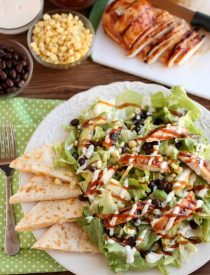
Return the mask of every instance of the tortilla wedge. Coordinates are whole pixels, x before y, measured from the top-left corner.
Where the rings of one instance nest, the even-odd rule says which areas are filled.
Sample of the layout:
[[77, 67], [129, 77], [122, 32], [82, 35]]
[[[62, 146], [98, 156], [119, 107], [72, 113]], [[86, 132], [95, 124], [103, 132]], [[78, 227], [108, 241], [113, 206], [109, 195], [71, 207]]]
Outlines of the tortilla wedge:
[[69, 252], [83, 252], [96, 253], [98, 252], [97, 247], [90, 243], [88, 236], [83, 230], [81, 226], [74, 222], [70, 222], [72, 223], [56, 224], [49, 228], [47, 232], [34, 244], [32, 248], [36, 249], [45, 250], [55, 250]]
[[37, 203], [24, 217], [16, 226], [16, 231], [31, 231], [42, 228], [50, 226], [56, 223], [63, 223], [68, 221], [72, 221], [82, 216], [83, 208], [89, 204], [86, 202], [80, 201], [77, 199], [69, 199], [65, 200], [59, 200], [45, 201]]
[[82, 193], [79, 187], [71, 187], [70, 183], [63, 182], [60, 180], [55, 179], [51, 177], [43, 176], [35, 176], [15, 194], [11, 197], [10, 198], [10, 203], [12, 204], [26, 202], [46, 201], [51, 200], [59, 200], [63, 199], [76, 198]]
[[26, 153], [21, 156], [13, 161], [10, 165], [10, 167], [23, 172], [33, 173], [37, 175], [44, 175], [51, 176], [57, 178], [58, 178], [64, 181], [73, 183], [73, 182], [77, 181], [77, 177], [67, 168], [61, 167], [55, 167], [54, 163], [55, 157], [56, 159], [55, 153], [53, 147], [53, 145], [45, 145], [43, 146], [35, 149], [28, 153]]

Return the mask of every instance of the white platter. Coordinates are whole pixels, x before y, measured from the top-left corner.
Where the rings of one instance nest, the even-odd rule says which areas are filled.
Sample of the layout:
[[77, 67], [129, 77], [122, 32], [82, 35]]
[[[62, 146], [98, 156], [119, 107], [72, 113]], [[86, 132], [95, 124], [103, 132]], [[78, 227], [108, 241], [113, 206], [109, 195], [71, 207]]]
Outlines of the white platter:
[[[163, 91], [169, 94], [169, 90], [159, 85], [147, 84], [139, 82], [118, 82], [108, 85], [95, 87], [87, 91], [74, 96], [66, 102], [60, 105], [47, 115], [47, 116], [40, 124], [34, 133], [29, 142], [26, 149], [26, 152], [45, 144], [54, 143], [64, 138], [65, 133], [61, 125], [68, 124], [71, 119], [79, 116], [81, 112], [89, 106], [98, 97], [109, 100], [115, 97], [124, 91], [130, 89], [143, 94], [148, 94], [159, 91]], [[110, 275], [115, 273], [110, 272], [103, 256], [86, 254], [53, 252], [51, 250], [49, 253], [54, 259], [68, 270], [78, 275]], [[183, 265], [181, 269], [170, 268], [170, 275], [182, 275], [186, 275], [196, 270], [210, 260], [210, 244], [200, 244], [198, 247], [198, 253], [194, 254], [190, 260], [190, 262]], [[209, 136], [210, 130], [210, 112], [200, 105], [201, 111], [201, 120], [199, 123], [199, 127], [203, 129], [206, 135]], [[22, 187], [32, 175], [21, 173], [20, 184]], [[35, 204], [29, 203], [25, 203], [22, 205], [25, 213], [29, 211], [33, 206]], [[160, 273], [156, 270], [146, 272], [138, 273], [144, 275], [159, 275]], [[47, 229], [44, 229], [33, 232], [38, 239]], [[125, 275], [138, 274], [134, 272], [129, 272]]]
[[[182, 66], [175, 66], [171, 68], [168, 68], [160, 63], [149, 65], [142, 62], [136, 58], [128, 58], [125, 54], [124, 50], [122, 49], [109, 38], [104, 32], [101, 24], [100, 24], [96, 34], [95, 40], [92, 52], [92, 59], [97, 63], [117, 69], [135, 75], [169, 86], [178, 85], [183, 85], [188, 92], [194, 95], [210, 99], [210, 79], [209, 75], [210, 67], [210, 35], [208, 34], [205, 42], [201, 49], [188, 61]], [[203, 1], [202, 9], [210, 13], [210, 1]], [[202, 0], [196, 0], [199, 2]]]

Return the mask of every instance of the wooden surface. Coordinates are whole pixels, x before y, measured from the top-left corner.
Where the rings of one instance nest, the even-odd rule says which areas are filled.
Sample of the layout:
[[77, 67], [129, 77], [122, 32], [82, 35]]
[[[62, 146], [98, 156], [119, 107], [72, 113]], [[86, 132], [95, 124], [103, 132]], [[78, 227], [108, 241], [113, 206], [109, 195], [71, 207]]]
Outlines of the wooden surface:
[[[32, 79], [29, 85], [20, 96], [25, 97], [35, 98], [54, 99], [62, 99], [64, 100], [69, 98], [75, 94], [86, 90], [97, 85], [101, 85], [108, 84], [112, 82], [121, 81], [142, 81], [147, 83], [151, 83], [151, 81], [127, 74], [116, 70], [93, 63], [91, 60], [87, 60], [85, 63], [74, 68], [69, 70], [55, 70], [46, 68], [34, 61], [34, 70]], [[210, 274], [210, 262], [195, 272], [190, 275], [206, 275]], [[197, 101], [210, 110], [210, 101], [193, 96], [190, 95], [191, 98]], [[19, 35], [11, 37], [27, 46], [26, 37], [26, 33]], [[48, 275], [62, 275], [73, 274], [70, 272], [63, 272], [59, 273], [48, 273]], [[47, 2], [45, 9], [50, 9], [51, 5]], [[0, 35], [0, 38], [6, 38], [6, 36]], [[179, 272], [177, 269], [177, 275]]]

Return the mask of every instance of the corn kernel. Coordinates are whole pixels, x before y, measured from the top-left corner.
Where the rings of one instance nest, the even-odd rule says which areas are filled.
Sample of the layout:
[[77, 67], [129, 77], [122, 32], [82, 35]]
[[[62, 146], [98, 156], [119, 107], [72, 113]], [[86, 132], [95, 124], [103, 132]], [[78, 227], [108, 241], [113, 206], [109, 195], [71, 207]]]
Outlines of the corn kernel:
[[135, 140], [131, 140], [130, 142], [129, 140], [129, 147], [132, 148], [136, 147], [137, 143]]
[[93, 38], [90, 30], [85, 28], [83, 23], [78, 16], [74, 16], [71, 14], [56, 14], [52, 15], [46, 14], [43, 17], [43, 21], [39, 21], [35, 26], [33, 32], [31, 47], [37, 55], [47, 62], [55, 64], [64, 64], [72, 62], [78, 60], [87, 53], [91, 44]]

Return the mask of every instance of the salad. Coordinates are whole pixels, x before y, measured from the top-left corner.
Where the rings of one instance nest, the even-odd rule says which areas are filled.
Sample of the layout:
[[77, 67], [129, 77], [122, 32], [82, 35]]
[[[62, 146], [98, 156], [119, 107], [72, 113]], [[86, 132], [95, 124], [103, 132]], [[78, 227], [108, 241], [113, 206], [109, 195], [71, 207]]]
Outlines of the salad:
[[68, 135], [64, 142], [55, 146], [56, 158], [56, 166], [67, 166], [77, 174], [80, 180], [79, 185], [83, 194], [79, 196], [80, 201], [89, 201], [88, 207], [84, 208], [83, 218], [78, 220], [88, 234], [89, 238], [106, 257], [111, 269], [116, 272], [124, 272], [130, 270], [142, 271], [157, 267], [163, 274], [167, 274], [167, 265], [178, 267], [196, 250], [196, 243], [210, 241], [210, 194], [209, 190], [210, 178], [210, 146], [201, 130], [196, 125], [200, 112], [198, 106], [188, 98], [182, 87], [173, 87], [169, 95], [159, 92], [145, 96], [133, 91], [126, 91], [111, 101], [106, 101], [100, 98], [78, 118], [73, 119], [66, 128]]

